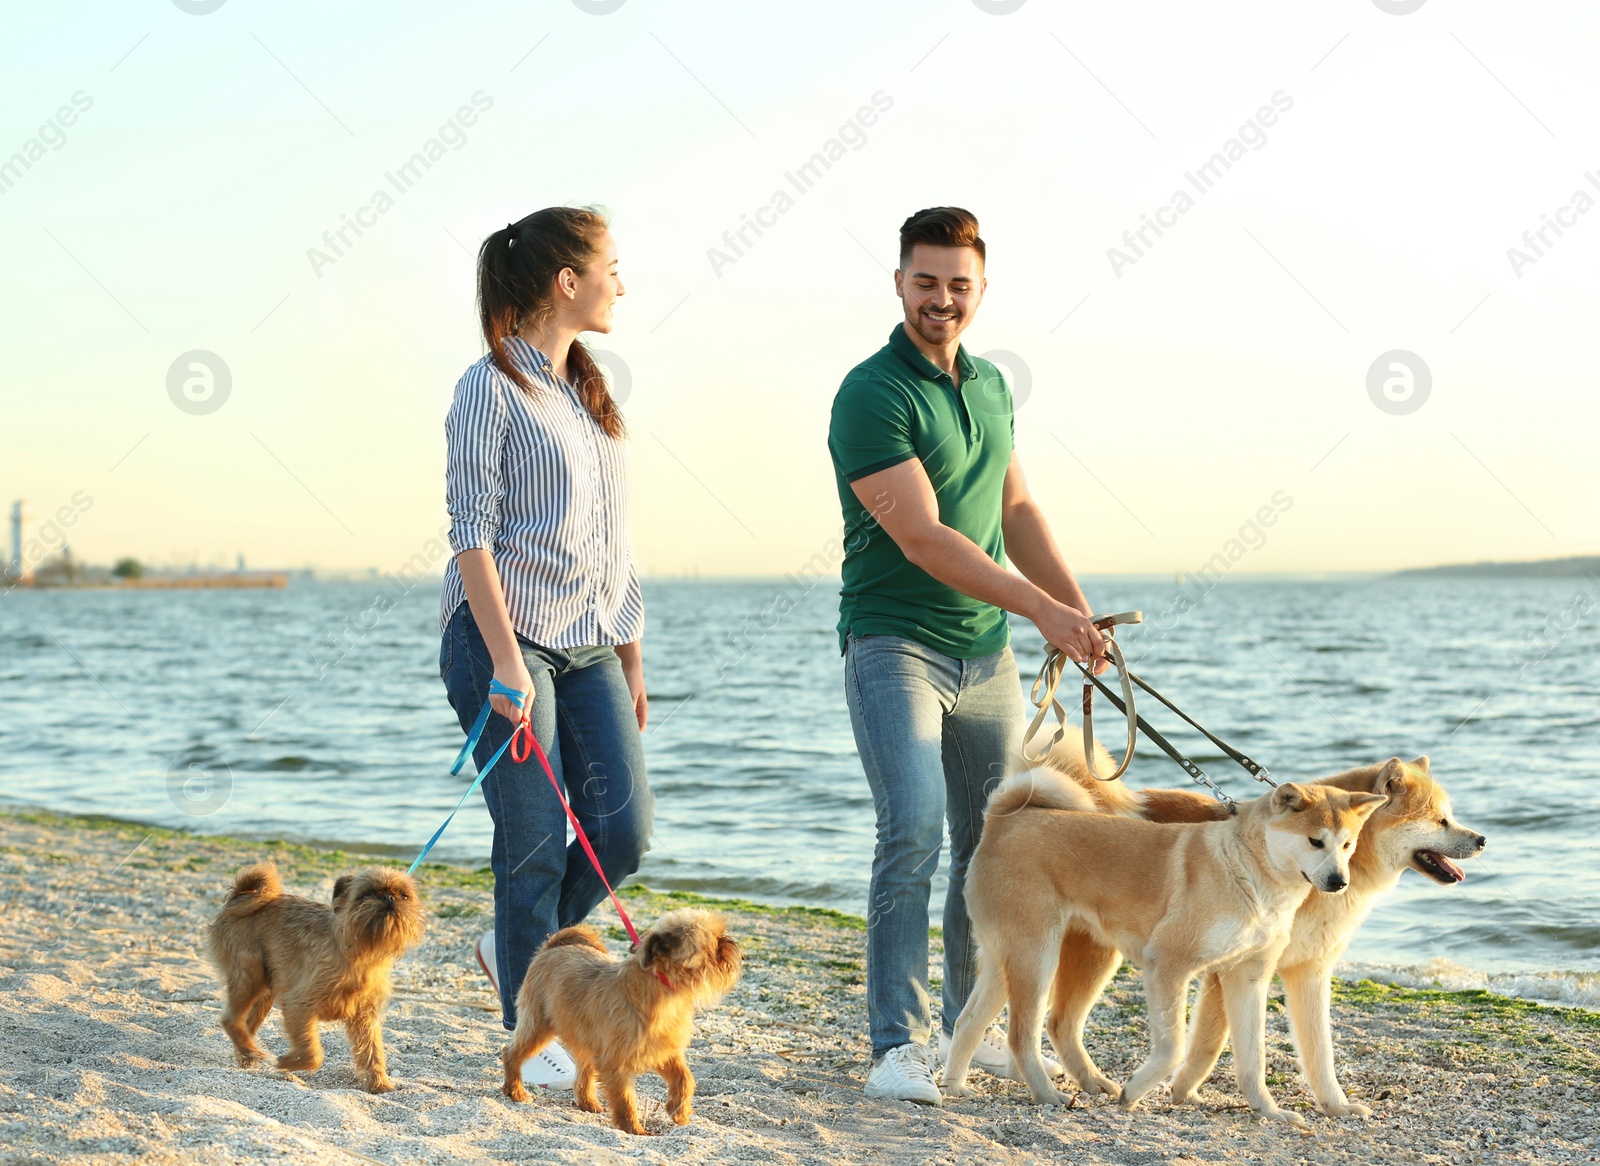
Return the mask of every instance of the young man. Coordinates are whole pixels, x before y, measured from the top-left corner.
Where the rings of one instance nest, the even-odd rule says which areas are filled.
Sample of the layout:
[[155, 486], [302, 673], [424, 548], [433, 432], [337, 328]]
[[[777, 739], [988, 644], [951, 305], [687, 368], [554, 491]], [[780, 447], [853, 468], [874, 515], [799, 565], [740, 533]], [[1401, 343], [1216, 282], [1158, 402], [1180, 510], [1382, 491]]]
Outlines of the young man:
[[[845, 664], [847, 701], [858, 749], [874, 799], [877, 827], [868, 924], [867, 984], [873, 1061], [866, 1094], [939, 1104], [927, 1046], [932, 1026], [927, 984], [930, 885], [948, 819], [951, 841], [949, 888], [944, 909], [944, 971], [939, 1045], [943, 1055], [976, 973], [964, 893], [964, 876], [981, 830], [983, 804], [1018, 755], [1023, 718], [1020, 677], [1009, 646], [1008, 611], [1025, 616], [1075, 661], [1097, 659], [1104, 647], [1087, 602], [1027, 487], [1015, 452], [1011, 396], [994, 365], [970, 355], [958, 342], [984, 297], [985, 246], [973, 215], [958, 207], [921, 210], [903, 223], [895, 287], [905, 309], [886, 346], [848, 373], [834, 401], [829, 438], [846, 531], [839, 629]], [[1010, 1051], [991, 1035], [974, 1062], [993, 1073], [1012, 1074]], [[1024, 578], [1005, 570], [1007, 556]]]

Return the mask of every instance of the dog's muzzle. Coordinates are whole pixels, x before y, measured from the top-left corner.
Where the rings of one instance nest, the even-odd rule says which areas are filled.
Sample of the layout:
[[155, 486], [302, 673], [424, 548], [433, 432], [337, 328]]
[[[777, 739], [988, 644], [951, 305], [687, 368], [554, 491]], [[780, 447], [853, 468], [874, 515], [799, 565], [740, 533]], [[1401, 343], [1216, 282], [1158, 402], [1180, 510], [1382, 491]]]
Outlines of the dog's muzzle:
[[[1419, 850], [1413, 853], [1413, 861], [1417, 868], [1439, 883], [1448, 885], [1463, 882], [1466, 876], [1464, 871], [1447, 857], [1435, 851]], [[1482, 850], [1481, 844], [1477, 849]]]

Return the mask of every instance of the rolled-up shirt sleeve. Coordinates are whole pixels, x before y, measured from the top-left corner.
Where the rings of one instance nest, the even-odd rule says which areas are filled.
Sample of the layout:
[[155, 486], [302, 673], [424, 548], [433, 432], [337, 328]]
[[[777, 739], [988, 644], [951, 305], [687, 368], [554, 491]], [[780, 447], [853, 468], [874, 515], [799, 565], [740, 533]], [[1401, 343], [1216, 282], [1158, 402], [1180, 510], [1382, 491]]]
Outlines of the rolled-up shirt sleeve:
[[829, 429], [828, 444], [834, 465], [848, 483], [918, 456], [912, 431], [912, 412], [902, 389], [871, 377], [853, 376], [846, 380], [835, 397]]
[[492, 371], [477, 365], [459, 380], [445, 423], [447, 454], [446, 503], [450, 521], [449, 541], [453, 555], [477, 546], [493, 552], [505, 491], [503, 456], [509, 428], [508, 409]]

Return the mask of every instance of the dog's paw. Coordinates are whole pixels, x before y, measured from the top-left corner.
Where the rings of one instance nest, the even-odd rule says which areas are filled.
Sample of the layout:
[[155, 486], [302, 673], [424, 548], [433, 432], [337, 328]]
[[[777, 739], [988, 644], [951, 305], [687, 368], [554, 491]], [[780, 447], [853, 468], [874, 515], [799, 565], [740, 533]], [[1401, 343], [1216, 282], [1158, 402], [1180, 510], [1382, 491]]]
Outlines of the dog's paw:
[[1074, 1095], [1054, 1089], [1042, 1092], [1030, 1090], [1035, 1101], [1039, 1104], [1049, 1106], [1071, 1107], [1074, 1101]]
[[1322, 1113], [1331, 1117], [1349, 1117], [1368, 1118], [1372, 1116], [1372, 1108], [1360, 1103], [1346, 1100], [1343, 1104], [1327, 1104], [1319, 1106]]
[[693, 1110], [691, 1105], [686, 1104], [676, 1111], [672, 1113], [671, 1117], [674, 1123], [680, 1126], [688, 1125], [691, 1120], [693, 1115]]
[[958, 1083], [947, 1082], [942, 1083], [942, 1091], [946, 1096], [959, 1099], [971, 1097], [977, 1095], [977, 1090], [965, 1081]]
[[375, 1076], [367, 1083], [366, 1088], [368, 1092], [376, 1094], [394, 1091], [396, 1087], [392, 1079], [385, 1074]]
[[1301, 1114], [1297, 1112], [1274, 1107], [1255, 1110], [1257, 1117], [1265, 1121], [1278, 1121], [1300, 1127], [1305, 1127], [1309, 1125], [1307, 1119]]
[[575, 1092], [575, 1103], [580, 1110], [591, 1113], [598, 1113], [603, 1112], [604, 1108], [597, 1096], [593, 1093]]
[[1119, 1099], [1122, 1093], [1121, 1085], [1103, 1076], [1097, 1076], [1078, 1083], [1081, 1091], [1091, 1096], [1102, 1095], [1114, 1100]]
[[527, 1102], [529, 1098], [528, 1092], [519, 1078], [502, 1085], [502, 1092], [511, 1100], [515, 1102]]

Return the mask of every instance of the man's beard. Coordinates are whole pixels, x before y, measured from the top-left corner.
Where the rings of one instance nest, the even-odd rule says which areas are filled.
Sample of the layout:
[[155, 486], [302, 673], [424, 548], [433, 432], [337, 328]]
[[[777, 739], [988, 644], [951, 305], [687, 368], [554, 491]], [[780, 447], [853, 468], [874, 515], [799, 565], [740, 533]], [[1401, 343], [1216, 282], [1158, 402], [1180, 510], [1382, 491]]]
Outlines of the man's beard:
[[[930, 321], [924, 318], [923, 313], [920, 309], [914, 312], [907, 312], [906, 322], [924, 341], [931, 345], [941, 345], [960, 335], [965, 319], [963, 314], [955, 313], [950, 320], [941, 322]], [[931, 329], [935, 334], [929, 334]]]

